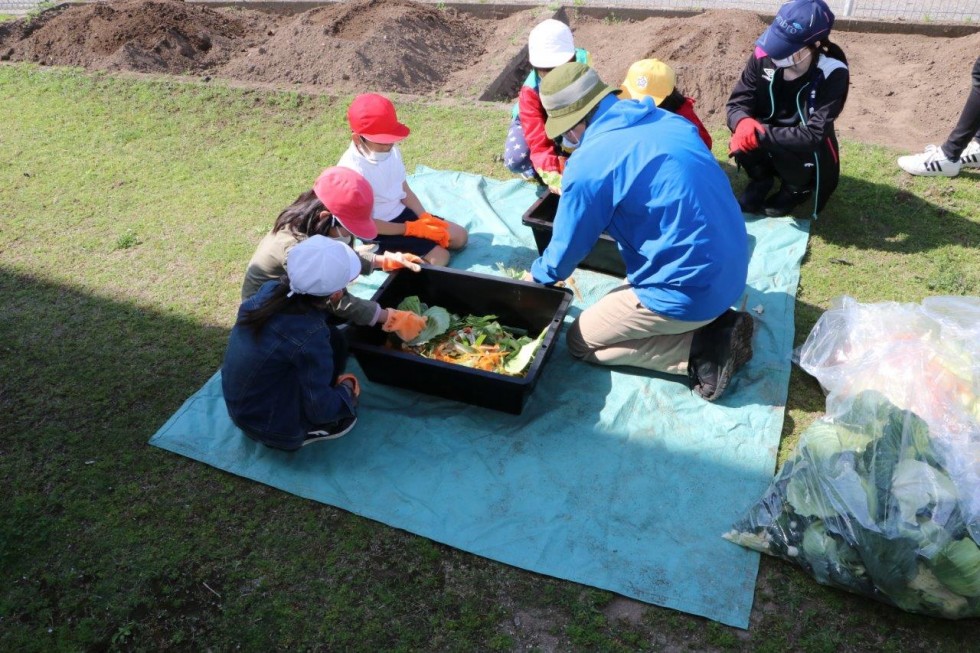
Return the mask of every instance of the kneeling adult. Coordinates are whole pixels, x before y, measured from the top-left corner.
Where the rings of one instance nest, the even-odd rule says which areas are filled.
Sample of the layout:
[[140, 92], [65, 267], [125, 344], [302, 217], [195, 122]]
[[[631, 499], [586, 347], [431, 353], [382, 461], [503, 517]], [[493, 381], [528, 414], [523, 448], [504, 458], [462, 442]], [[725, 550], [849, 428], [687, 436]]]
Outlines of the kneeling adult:
[[550, 245], [531, 266], [531, 275], [538, 283], [551, 284], [568, 277], [604, 231], [615, 238], [627, 268], [626, 284], [616, 288], [580, 314], [570, 329], [566, 339], [572, 355], [601, 365], [627, 365], [672, 374], [687, 375], [696, 394], [710, 401], [721, 397], [733, 373], [751, 358], [752, 319], [747, 313], [730, 310], [745, 290], [748, 260], [747, 231], [726, 175], [702, 142], [694, 125], [683, 117], [657, 108], [649, 97], [637, 102], [617, 102], [617, 90], [604, 84], [592, 68], [575, 62], [555, 68], [541, 83], [541, 97], [548, 116], [545, 129], [550, 138], [560, 137], [574, 149], [566, 167]]

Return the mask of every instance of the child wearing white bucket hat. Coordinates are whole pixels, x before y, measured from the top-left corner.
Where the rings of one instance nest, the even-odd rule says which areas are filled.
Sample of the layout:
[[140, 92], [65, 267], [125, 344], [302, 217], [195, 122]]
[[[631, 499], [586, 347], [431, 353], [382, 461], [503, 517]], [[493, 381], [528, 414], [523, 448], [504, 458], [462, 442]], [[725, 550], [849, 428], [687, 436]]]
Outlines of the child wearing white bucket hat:
[[[270, 447], [291, 451], [316, 441], [339, 438], [351, 430], [355, 425], [360, 387], [356, 376], [343, 373], [347, 358], [347, 345], [343, 334], [326, 319], [325, 306], [341, 297], [346, 286], [361, 273], [361, 260], [347, 245], [322, 235], [314, 235], [290, 249], [287, 256], [287, 276], [263, 285], [257, 294], [243, 302], [231, 332], [222, 370], [222, 389], [229, 417], [246, 435]], [[383, 329], [399, 334], [404, 340], [415, 337], [425, 325], [425, 319], [410, 312], [389, 310]]]
[[544, 126], [547, 115], [541, 103], [539, 91], [541, 80], [552, 69], [572, 61], [589, 65], [591, 57], [585, 49], [575, 47], [572, 32], [566, 24], [554, 19], [548, 19], [533, 27], [528, 40], [528, 58], [532, 68], [520, 90], [517, 103], [513, 106], [511, 123], [505, 143], [503, 159], [508, 169], [528, 180], [540, 180], [554, 192], [560, 193], [561, 177], [567, 157], [561, 148], [561, 140], [549, 138], [545, 132]]

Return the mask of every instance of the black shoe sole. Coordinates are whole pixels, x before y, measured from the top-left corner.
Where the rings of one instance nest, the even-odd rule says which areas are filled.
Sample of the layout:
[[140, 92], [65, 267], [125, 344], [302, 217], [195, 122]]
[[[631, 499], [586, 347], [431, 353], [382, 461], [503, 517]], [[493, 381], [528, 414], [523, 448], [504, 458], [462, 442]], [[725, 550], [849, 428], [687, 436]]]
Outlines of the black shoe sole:
[[764, 206], [764, 212], [767, 217], [781, 217], [790, 215], [796, 208], [807, 201], [812, 195], [812, 193], [808, 192], [801, 197], [797, 199], [791, 204], [786, 205]]
[[698, 394], [707, 401], [714, 401], [722, 396], [735, 372], [746, 364], [752, 358], [752, 339], [754, 332], [754, 322], [752, 316], [745, 312], [733, 312], [735, 314], [729, 342], [729, 355], [719, 373], [717, 382], [713, 392], [709, 395]]
[[334, 432], [323, 430], [318, 430], [310, 431], [300, 446], [302, 447], [320, 441], [337, 439], [344, 436], [353, 429], [357, 422], [357, 418], [355, 417], [343, 428]]

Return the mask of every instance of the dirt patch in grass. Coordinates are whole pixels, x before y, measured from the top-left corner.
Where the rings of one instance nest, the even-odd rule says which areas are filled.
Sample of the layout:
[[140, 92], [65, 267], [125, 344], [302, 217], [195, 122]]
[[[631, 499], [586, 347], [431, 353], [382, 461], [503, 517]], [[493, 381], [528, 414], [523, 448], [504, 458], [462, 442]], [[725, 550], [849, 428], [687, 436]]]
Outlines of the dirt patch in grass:
[[[355, 93], [369, 91], [454, 98], [508, 100], [514, 98], [528, 68], [523, 58], [528, 32], [538, 21], [554, 13], [545, 8], [469, 13], [442, 6], [399, 0], [350, 0], [291, 15], [170, 0], [122, 0], [115, 2], [65, 6], [0, 26], [0, 59], [113, 70], [178, 74], [201, 74], [311, 92]], [[970, 67], [980, 49], [980, 33], [957, 38], [902, 34], [877, 34], [836, 31], [833, 37], [848, 54], [853, 77], [848, 104], [837, 125], [841, 135], [858, 141], [911, 149], [944, 139], [956, 121], [970, 87]], [[689, 18], [654, 17], [643, 20], [622, 20], [613, 13], [604, 18], [594, 18], [566, 9], [578, 45], [592, 52], [594, 66], [607, 83], [619, 85], [632, 61], [657, 56], [675, 67], [681, 89], [696, 100], [699, 113], [710, 129], [723, 126], [727, 98], [765, 24], [753, 11], [715, 9]]]

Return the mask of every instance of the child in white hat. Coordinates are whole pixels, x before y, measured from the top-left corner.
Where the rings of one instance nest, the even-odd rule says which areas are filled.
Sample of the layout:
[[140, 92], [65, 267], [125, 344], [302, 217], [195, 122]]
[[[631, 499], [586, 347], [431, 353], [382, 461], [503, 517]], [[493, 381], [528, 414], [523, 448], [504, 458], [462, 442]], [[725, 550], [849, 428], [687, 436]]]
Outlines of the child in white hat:
[[[363, 176], [348, 168], [332, 167], [323, 171], [314, 184], [313, 189], [305, 192], [279, 215], [271, 231], [260, 242], [248, 264], [242, 290], [242, 301], [256, 294], [267, 281], [279, 279], [284, 274], [288, 252], [299, 243], [313, 235], [323, 235], [353, 247], [355, 237], [369, 242], [377, 237], [377, 229], [371, 216], [374, 200], [371, 186]], [[345, 292], [341, 299], [328, 305], [326, 310], [334, 316], [336, 322], [348, 322], [358, 325], [384, 324], [388, 314], [377, 302], [356, 297]], [[361, 274], [367, 275], [379, 268], [388, 272], [403, 268], [418, 271], [423, 260], [416, 255], [394, 251], [376, 253], [372, 250], [360, 252]]]
[[554, 19], [547, 19], [533, 28], [528, 39], [528, 56], [532, 69], [520, 89], [518, 100], [512, 111], [512, 120], [505, 143], [503, 159], [509, 170], [529, 180], [541, 180], [552, 192], [561, 193], [561, 177], [568, 155], [561, 148], [561, 139], [548, 138], [544, 126], [547, 115], [541, 103], [539, 90], [541, 79], [554, 68], [572, 61], [590, 65], [591, 57], [585, 49], [575, 47], [571, 30], [566, 24]]
[[[356, 376], [343, 373], [347, 357], [347, 346], [343, 334], [326, 319], [325, 306], [342, 298], [346, 286], [362, 272], [360, 258], [348, 246], [322, 235], [314, 235], [290, 249], [287, 256], [287, 276], [265, 283], [257, 294], [243, 302], [231, 333], [222, 369], [222, 389], [227, 409], [232, 420], [246, 435], [270, 447], [291, 451], [316, 441], [339, 438], [351, 430], [355, 424], [360, 387]], [[425, 326], [426, 319], [410, 312], [389, 309], [383, 328], [407, 340], [416, 337]]]

